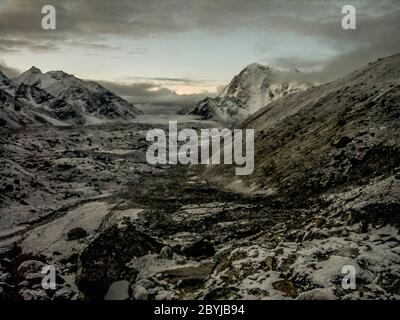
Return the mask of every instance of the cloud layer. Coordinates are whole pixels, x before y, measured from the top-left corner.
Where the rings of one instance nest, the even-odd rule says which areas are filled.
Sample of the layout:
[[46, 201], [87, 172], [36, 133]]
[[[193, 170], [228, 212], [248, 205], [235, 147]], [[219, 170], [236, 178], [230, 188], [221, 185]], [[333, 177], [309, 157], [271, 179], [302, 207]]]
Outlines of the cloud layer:
[[[296, 68], [301, 69], [309, 80], [318, 81], [331, 80], [357, 68], [376, 58], [400, 52], [400, 42], [397, 38], [400, 33], [400, 0], [355, 0], [351, 2], [357, 9], [357, 30], [343, 30], [340, 23], [342, 6], [348, 4], [348, 1], [299, 0], [295, 1], [271, 0], [267, 1], [255, 0], [203, 0], [199, 1], [177, 0], [120, 0], [116, 1], [102, 0], [56, 0], [51, 2], [57, 8], [57, 31], [48, 32], [41, 29], [41, 9], [43, 5], [49, 4], [47, 0], [0, 0], [0, 54], [17, 54], [23, 52], [48, 52], [67, 51], [71, 48], [96, 51], [102, 54], [127, 50], [131, 53], [145, 55], [147, 48], [122, 48], [111, 43], [115, 38], [138, 42], [156, 37], [175, 38], [182, 34], [199, 31], [209, 35], [232, 34], [246, 29], [250, 37], [253, 33], [261, 34], [265, 31], [279, 35], [289, 34], [297, 40], [300, 52], [302, 47], [301, 39], [312, 39], [323, 46], [329, 46], [335, 54], [331, 57], [322, 59], [300, 57], [294, 54], [271, 57], [268, 53], [271, 47], [283, 45], [279, 42], [273, 44], [260, 41], [259, 50], [261, 56], [265, 53], [264, 61], [256, 61], [287, 70]], [[103, 82], [106, 86], [135, 102], [174, 103], [183, 105], [192, 103], [207, 94], [179, 95], [167, 84], [180, 83], [186, 85], [199, 85], [195, 80], [183, 77], [172, 78], [155, 76], [151, 78], [132, 77], [133, 84]], [[5, 71], [15, 75], [16, 71], [5, 66], [0, 66]], [[241, 65], [233, 73], [240, 72]], [[204, 50], [213, 50], [205, 46]]]
[[129, 84], [105, 81], [97, 81], [105, 87], [123, 97], [130, 102], [138, 104], [155, 104], [184, 107], [187, 106], [191, 106], [207, 96], [212, 96], [216, 93], [206, 92], [191, 94], [178, 94], [174, 91], [165, 87], [161, 87], [157, 84], [152, 82], [141, 82]]

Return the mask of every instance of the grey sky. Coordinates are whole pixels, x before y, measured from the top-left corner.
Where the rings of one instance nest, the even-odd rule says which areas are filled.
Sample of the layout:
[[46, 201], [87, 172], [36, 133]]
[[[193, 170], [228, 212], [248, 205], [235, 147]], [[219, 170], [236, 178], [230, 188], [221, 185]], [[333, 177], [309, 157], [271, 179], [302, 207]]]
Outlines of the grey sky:
[[[294, 1], [252, 0], [150, 0], [123, 1], [91, 0], [84, 1], [0, 0], [0, 64], [5, 72], [15, 73], [15, 69], [24, 70], [34, 65], [45, 71], [61, 69], [82, 78], [99, 80], [120, 94], [135, 100], [158, 101], [162, 99], [183, 104], [189, 103], [212, 92], [227, 82], [247, 64], [257, 62], [285, 69], [297, 68], [305, 72], [308, 78], [322, 81], [332, 79], [357, 68], [378, 57], [400, 52], [400, 1], [394, 0], [323, 1], [313, 0]], [[52, 3], [57, 9], [57, 30], [45, 31], [41, 29], [41, 6]], [[342, 30], [341, 25], [341, 6], [351, 4], [357, 8], [357, 30]]]

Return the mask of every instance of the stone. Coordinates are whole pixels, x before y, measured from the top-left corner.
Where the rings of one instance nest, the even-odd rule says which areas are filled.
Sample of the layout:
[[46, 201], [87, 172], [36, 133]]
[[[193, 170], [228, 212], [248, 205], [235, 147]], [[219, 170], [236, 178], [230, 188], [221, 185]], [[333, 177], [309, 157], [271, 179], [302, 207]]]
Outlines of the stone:
[[23, 280], [25, 281], [20, 281], [22, 282], [18, 283], [18, 287], [21, 288], [26, 288], [30, 286], [30, 284], [27, 280]]
[[147, 300], [148, 298], [148, 291], [143, 286], [139, 285], [137, 285], [134, 290], [133, 294], [133, 298], [136, 300]]
[[117, 229], [123, 232], [124, 231], [128, 229], [128, 225], [126, 221], [123, 220], [121, 221], [117, 224]]
[[195, 241], [191, 243], [190, 243], [182, 248], [182, 252], [185, 256], [192, 257], [204, 257], [202, 256], [208, 257], [212, 256], [215, 254], [215, 250], [212, 244], [206, 240], [200, 239], [202, 240]]
[[324, 218], [320, 217], [319, 217], [314, 220], [314, 224], [315, 228], [319, 228], [323, 225], [325, 224], [326, 220]]
[[17, 274], [21, 279], [26, 280], [31, 283], [40, 283], [43, 277], [45, 275], [41, 273], [42, 269], [46, 266], [46, 264], [40, 261], [34, 260], [25, 260], [27, 261], [22, 262], [18, 268], [17, 270]]
[[166, 246], [162, 248], [160, 252], [160, 257], [164, 259], [171, 259], [173, 255], [173, 250], [168, 246]]
[[0, 274], [0, 282], [8, 282], [11, 278], [11, 274], [9, 273], [2, 273], [4, 274]]
[[294, 297], [296, 296], [296, 288], [293, 283], [293, 282], [287, 280], [283, 280], [274, 283], [273, 286], [275, 289], [280, 291], [284, 293], [288, 296], [293, 298]]
[[74, 291], [69, 288], [63, 287], [55, 292], [53, 299], [56, 300], [70, 300], [70, 298], [74, 295]]
[[146, 289], [151, 289], [155, 287], [156, 287], [157, 284], [153, 281], [148, 279], [142, 279], [138, 281], [137, 281], [135, 285], [135, 286], [131, 287], [134, 289], [136, 286], [140, 285], [144, 287]]
[[129, 291], [130, 283], [126, 280], [122, 280], [112, 283], [107, 292], [104, 298], [106, 300], [128, 300], [129, 298]]
[[314, 228], [311, 233], [312, 240], [313, 239], [324, 239], [329, 237], [329, 236], [328, 232], [325, 231], [318, 228]]
[[316, 288], [318, 289], [314, 289], [304, 292], [300, 293], [297, 297], [296, 300], [336, 300], [337, 298], [334, 294], [332, 290], [328, 288]]
[[337, 138], [332, 141], [332, 146], [336, 147], [337, 148], [343, 148], [351, 142], [353, 140], [350, 137], [346, 136], [342, 136]]
[[120, 280], [124, 278], [135, 280], [137, 271], [131, 270], [130, 274], [126, 274], [127, 264], [131, 263], [132, 257], [140, 257], [152, 253], [159, 253], [163, 246], [158, 240], [144, 232], [137, 230], [134, 225], [130, 225], [125, 232], [121, 232], [114, 226], [102, 233], [81, 252], [79, 259], [79, 266], [76, 278], [76, 283], [79, 289], [88, 299], [97, 300], [103, 299], [112, 283]]
[[49, 300], [49, 298], [44, 290], [40, 289], [41, 290], [22, 289], [19, 292], [23, 299], [24, 300]]
[[78, 227], [71, 229], [67, 234], [67, 240], [77, 240], [88, 236], [88, 234], [86, 230], [80, 227]]
[[272, 271], [275, 269], [276, 264], [276, 260], [274, 256], [269, 256], [266, 258], [266, 262], [267, 270]]

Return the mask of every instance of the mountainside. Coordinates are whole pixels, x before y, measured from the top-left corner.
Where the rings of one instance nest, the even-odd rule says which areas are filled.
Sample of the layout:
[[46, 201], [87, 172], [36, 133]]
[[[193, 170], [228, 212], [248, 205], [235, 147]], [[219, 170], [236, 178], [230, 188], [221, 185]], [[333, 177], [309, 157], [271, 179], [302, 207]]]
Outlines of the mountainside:
[[62, 71], [51, 71], [43, 74], [38, 68], [33, 67], [22, 74], [15, 80], [17, 84], [23, 83], [36, 86], [76, 107], [80, 108], [83, 114], [87, 116], [94, 116], [99, 118], [114, 119], [128, 119], [133, 118], [141, 112], [125, 100], [106, 89], [94, 81], [84, 81]]
[[77, 125], [113, 121], [124, 121], [135, 118], [141, 112], [128, 102], [93, 81], [84, 81], [61, 71], [51, 71], [43, 74], [38, 68], [33, 67], [22, 74], [17, 79], [11, 80], [0, 72], [0, 88], [3, 101], [0, 106], [1, 125], [12, 127], [46, 124], [59, 125]]
[[[375, 62], [341, 79], [288, 96], [271, 103], [245, 121], [242, 128], [255, 128], [255, 171], [241, 180], [244, 184], [253, 188], [271, 193], [304, 199], [327, 193], [355, 190], [360, 186], [368, 186], [380, 184], [379, 190], [383, 193], [394, 188], [398, 190], [398, 172], [400, 172], [400, 129], [400, 55], [395, 55]], [[208, 172], [210, 177], [218, 176], [225, 183], [237, 181], [230, 168], [210, 167]]]
[[208, 97], [199, 102], [196, 106], [186, 113], [199, 116], [203, 119], [211, 119], [227, 123], [236, 123], [241, 121], [261, 108], [271, 102], [290, 93], [301, 91], [310, 86], [308, 84], [280, 79], [277, 75], [277, 71], [265, 66], [254, 63], [249, 65], [233, 78], [231, 82], [221, 91], [217, 97], [213, 98]]
[[83, 124], [84, 120], [76, 110], [65, 102], [56, 98], [48, 93], [36, 87], [26, 85], [22, 83], [17, 87], [13, 81], [7, 78], [4, 74], [0, 74], [0, 127], [15, 127], [46, 124], [51, 125]]
[[5, 74], [0, 71], [0, 89], [5, 91], [8, 92], [13, 92], [15, 89], [15, 87], [12, 82]]

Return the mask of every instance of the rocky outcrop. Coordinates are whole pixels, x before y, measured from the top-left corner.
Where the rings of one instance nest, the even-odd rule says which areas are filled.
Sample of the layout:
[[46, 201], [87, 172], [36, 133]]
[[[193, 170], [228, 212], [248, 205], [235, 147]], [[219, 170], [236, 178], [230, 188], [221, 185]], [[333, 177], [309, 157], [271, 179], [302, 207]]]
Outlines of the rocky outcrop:
[[115, 226], [102, 234], [83, 251], [80, 256], [76, 282], [81, 292], [89, 299], [103, 299], [110, 285], [114, 282], [121, 279], [134, 280], [136, 276], [136, 270], [128, 267], [127, 265], [134, 257], [140, 257], [152, 252], [157, 254], [162, 249], [163, 245], [151, 236], [136, 229], [134, 225], [130, 225], [127, 229], [122, 232]]

